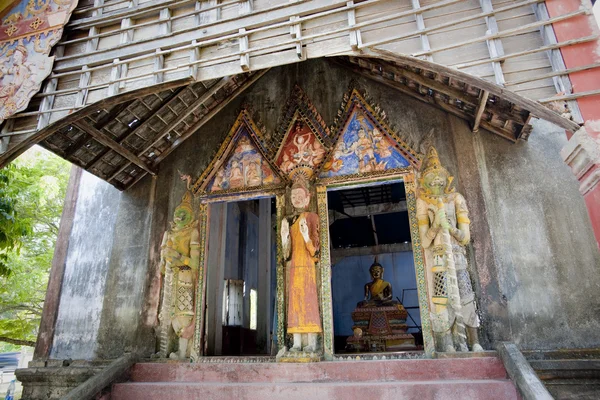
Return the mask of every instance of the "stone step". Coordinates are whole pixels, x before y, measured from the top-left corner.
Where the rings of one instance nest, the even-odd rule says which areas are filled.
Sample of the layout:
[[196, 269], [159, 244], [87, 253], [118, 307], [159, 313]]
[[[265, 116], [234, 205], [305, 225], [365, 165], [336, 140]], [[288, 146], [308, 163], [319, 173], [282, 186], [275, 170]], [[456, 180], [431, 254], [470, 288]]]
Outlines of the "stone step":
[[297, 400], [349, 400], [353, 399], [410, 400], [459, 400], [467, 399], [490, 400], [515, 400], [519, 398], [513, 384], [507, 380], [425, 380], [427, 381], [373, 382], [346, 382], [281, 383], [238, 383], [140, 382], [114, 384], [111, 395], [111, 400], [143, 400], [166, 399], [189, 400], [193, 399], [228, 400], [234, 399], [245, 400], [267, 400], [274, 399]]
[[498, 380], [507, 379], [506, 371], [501, 361], [495, 357], [486, 357], [482, 358], [458, 359], [434, 359], [363, 361], [341, 361], [304, 364], [288, 363], [199, 363], [195, 364], [185, 363], [137, 363], [131, 370], [131, 382], [195, 382], [214, 383], [258, 383], [269, 382], [273, 383], [332, 382], [387, 382], [410, 381], [461, 380], [478, 380], [485, 379]]

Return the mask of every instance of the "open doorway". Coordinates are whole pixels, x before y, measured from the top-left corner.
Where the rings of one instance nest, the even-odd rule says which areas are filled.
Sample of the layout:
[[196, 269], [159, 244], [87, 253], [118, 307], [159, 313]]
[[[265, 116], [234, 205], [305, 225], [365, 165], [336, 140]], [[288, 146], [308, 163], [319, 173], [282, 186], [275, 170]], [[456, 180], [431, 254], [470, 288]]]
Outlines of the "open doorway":
[[210, 356], [236, 356], [269, 355], [272, 347], [274, 315], [275, 281], [274, 277], [276, 252], [275, 235], [272, 224], [272, 215], [275, 211], [273, 198], [211, 204], [206, 280], [205, 335], [204, 354]]
[[[420, 350], [423, 344], [416, 278], [404, 182], [397, 182], [339, 189], [328, 191], [329, 223], [331, 243], [332, 291], [335, 342], [334, 347], [336, 353]], [[365, 298], [365, 285], [373, 281], [369, 269], [375, 264], [379, 264], [384, 269], [383, 280], [391, 285], [391, 299], [375, 305]], [[373, 326], [377, 319], [379, 326]]]

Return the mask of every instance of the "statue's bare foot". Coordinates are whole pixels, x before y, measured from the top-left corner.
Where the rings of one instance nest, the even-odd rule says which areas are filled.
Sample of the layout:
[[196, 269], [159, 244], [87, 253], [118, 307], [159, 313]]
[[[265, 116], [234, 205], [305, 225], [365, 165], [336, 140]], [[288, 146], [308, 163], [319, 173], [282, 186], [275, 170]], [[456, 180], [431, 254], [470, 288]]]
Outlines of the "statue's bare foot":
[[172, 352], [171, 354], [170, 352], [169, 358], [175, 360], [176, 360], [180, 359], [178, 353], [174, 352]]
[[472, 350], [474, 352], [484, 352], [484, 350], [480, 344], [479, 343], [475, 343], [474, 345], [473, 343]]
[[316, 348], [313, 346], [306, 346], [303, 350], [308, 353], [312, 353], [316, 352]]
[[445, 348], [445, 352], [450, 353], [455, 353], [456, 351], [456, 349], [451, 345], [447, 345]]

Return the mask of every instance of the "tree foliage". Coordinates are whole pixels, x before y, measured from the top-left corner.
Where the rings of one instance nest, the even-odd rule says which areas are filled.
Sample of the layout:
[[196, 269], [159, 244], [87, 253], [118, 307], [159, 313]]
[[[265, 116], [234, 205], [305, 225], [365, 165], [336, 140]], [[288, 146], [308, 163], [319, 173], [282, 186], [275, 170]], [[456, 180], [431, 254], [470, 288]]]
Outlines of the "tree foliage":
[[[35, 342], [40, 321], [47, 284], [68, 180], [70, 167], [69, 163], [40, 148], [33, 148], [10, 165], [8, 171], [2, 170], [8, 178], [4, 188], [7, 200], [12, 208], [12, 222], [21, 229], [16, 245], [5, 247], [5, 262], [8, 273], [0, 277], [0, 342], [31, 345]], [[11, 350], [6, 346], [0, 346], [0, 350]], [[14, 239], [19, 231], [12, 235]]]
[[8, 262], [9, 253], [14, 252], [18, 253], [22, 244], [22, 240], [31, 230], [31, 226], [28, 220], [20, 219], [17, 212], [18, 194], [16, 190], [15, 185], [11, 185], [16, 169], [15, 165], [10, 165], [0, 171], [0, 276], [8, 276], [11, 272]]

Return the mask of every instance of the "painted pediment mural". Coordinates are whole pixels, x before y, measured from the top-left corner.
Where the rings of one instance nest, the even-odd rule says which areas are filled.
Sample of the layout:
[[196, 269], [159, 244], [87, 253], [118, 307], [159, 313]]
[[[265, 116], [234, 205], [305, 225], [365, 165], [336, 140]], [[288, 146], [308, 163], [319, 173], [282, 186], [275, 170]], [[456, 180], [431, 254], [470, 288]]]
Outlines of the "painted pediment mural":
[[301, 89], [296, 86], [285, 107], [279, 127], [273, 135], [267, 134], [265, 129], [260, 130], [253, 121], [247, 109], [241, 112], [215, 157], [197, 181], [193, 189], [195, 194], [209, 197], [250, 192], [267, 192], [284, 187], [298, 171], [317, 183], [337, 183], [373, 177], [381, 177], [407, 173], [419, 167], [421, 156], [396, 134], [388, 124], [386, 115], [379, 107], [370, 105], [355, 88], [346, 94], [334, 128], [330, 131], [319, 114]]
[[375, 111], [355, 89], [349, 96], [346, 104], [343, 108], [344, 112], [340, 116], [337, 140], [331, 152], [319, 173], [319, 178], [329, 180], [339, 177], [376, 175], [387, 172], [400, 172], [408, 167], [418, 165], [418, 156], [400, 139], [395, 136], [390, 128], [383, 120], [384, 113]]
[[240, 115], [218, 153], [215, 159], [200, 178], [195, 186], [195, 192], [200, 191], [209, 195], [218, 193], [241, 192], [259, 189], [275, 188], [284, 182], [275, 166], [268, 160], [257, 136], [258, 130], [250, 118], [247, 112], [243, 111]]
[[298, 114], [294, 119], [279, 151], [275, 163], [283, 173], [287, 175], [295, 168], [299, 166], [305, 166], [315, 170], [318, 168], [324, 159], [327, 150], [322, 142], [312, 130], [305, 120]]
[[54, 58], [49, 56], [51, 49], [58, 41], [62, 35], [63, 27], [67, 22], [73, 10], [77, 4], [77, 0], [23, 0], [3, 3], [0, 7], [1, 24], [0, 28], [0, 122], [20, 111], [25, 110], [30, 100], [40, 89], [42, 82], [51, 72]]

